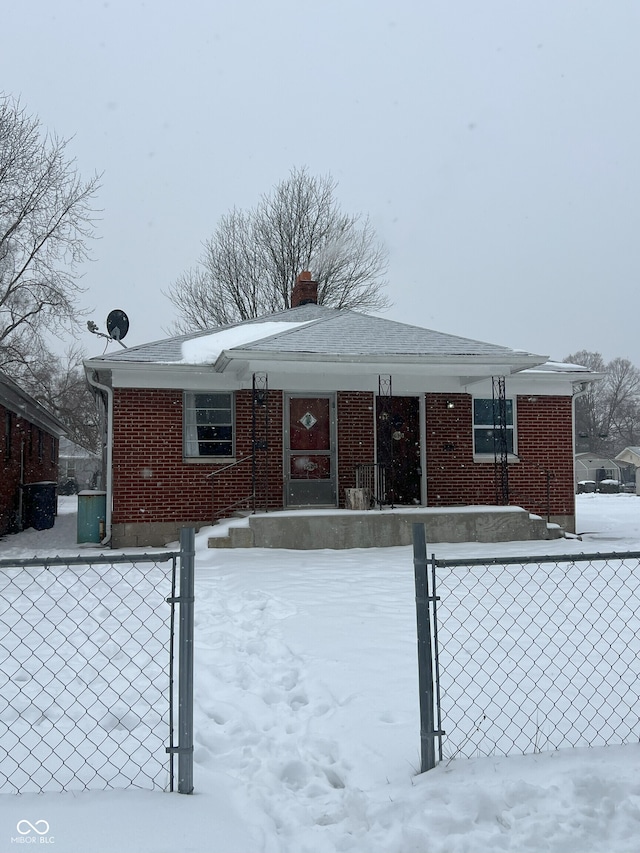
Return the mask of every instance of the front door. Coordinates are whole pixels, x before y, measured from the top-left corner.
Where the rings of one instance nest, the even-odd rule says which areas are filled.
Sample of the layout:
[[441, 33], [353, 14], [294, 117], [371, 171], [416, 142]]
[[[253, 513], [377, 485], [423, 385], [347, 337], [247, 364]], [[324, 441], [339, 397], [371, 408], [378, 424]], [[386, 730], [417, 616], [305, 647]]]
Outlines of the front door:
[[287, 506], [336, 506], [335, 444], [334, 396], [303, 396], [291, 395], [286, 400], [287, 412], [285, 442], [285, 493]]
[[387, 504], [416, 505], [421, 504], [421, 483], [419, 399], [415, 397], [377, 397], [377, 461], [385, 468], [385, 494], [383, 498]]

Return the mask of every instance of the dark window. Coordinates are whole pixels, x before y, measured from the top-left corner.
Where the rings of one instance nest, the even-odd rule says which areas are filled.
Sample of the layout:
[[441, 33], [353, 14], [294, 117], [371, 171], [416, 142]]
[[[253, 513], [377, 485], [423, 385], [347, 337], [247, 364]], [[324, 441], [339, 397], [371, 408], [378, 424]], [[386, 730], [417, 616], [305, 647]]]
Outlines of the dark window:
[[7, 411], [5, 417], [5, 445], [4, 449], [5, 453], [5, 461], [7, 461], [11, 458], [12, 442], [12, 413]]
[[38, 457], [39, 461], [43, 461], [44, 449], [44, 436], [42, 430], [38, 429]]
[[231, 393], [185, 393], [184, 410], [184, 454], [186, 458], [219, 457], [233, 457], [233, 399]]
[[[473, 408], [474, 420], [473, 424], [474, 436], [474, 453], [478, 455], [494, 455], [496, 447], [497, 433], [495, 427], [499, 420], [498, 401], [491, 399], [478, 399], [473, 400]], [[507, 449], [510, 454], [514, 454], [514, 421], [513, 400], [506, 399], [506, 429]]]

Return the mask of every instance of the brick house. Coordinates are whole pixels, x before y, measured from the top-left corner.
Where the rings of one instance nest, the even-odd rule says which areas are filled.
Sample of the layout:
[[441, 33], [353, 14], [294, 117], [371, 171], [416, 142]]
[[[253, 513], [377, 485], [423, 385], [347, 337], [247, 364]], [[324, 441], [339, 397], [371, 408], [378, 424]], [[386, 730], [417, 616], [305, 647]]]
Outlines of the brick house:
[[352, 311], [326, 308], [316, 304], [317, 284], [304, 272], [293, 289], [291, 309], [224, 328], [163, 340], [86, 360], [85, 370], [105, 413], [105, 486], [107, 493], [107, 540], [115, 547], [165, 544], [176, 539], [181, 524], [203, 526], [240, 508], [263, 510], [308, 507], [344, 507], [348, 489], [368, 484], [378, 505], [445, 507], [510, 504], [543, 516], [569, 530], [574, 530], [573, 399], [593, 377], [584, 367], [547, 362], [546, 357], [432, 331]]
[[60, 421], [5, 374], [0, 371], [0, 422], [3, 434], [0, 443], [0, 535], [17, 531], [28, 525], [24, 485], [57, 482], [59, 441], [65, 430]]

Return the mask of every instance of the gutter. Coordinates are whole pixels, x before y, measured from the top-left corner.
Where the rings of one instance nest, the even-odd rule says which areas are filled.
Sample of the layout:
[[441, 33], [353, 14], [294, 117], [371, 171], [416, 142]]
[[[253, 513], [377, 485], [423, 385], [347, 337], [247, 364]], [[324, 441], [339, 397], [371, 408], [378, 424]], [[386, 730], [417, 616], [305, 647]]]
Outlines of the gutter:
[[24, 488], [24, 473], [25, 469], [24, 454], [25, 441], [23, 436], [21, 440], [20, 451], [20, 482], [19, 487], [18, 508], [19, 530], [21, 531], [24, 529], [23, 524]]
[[93, 377], [88, 370], [86, 374], [89, 385], [98, 390], [105, 393], [107, 400], [107, 428], [106, 451], [106, 475], [105, 480], [106, 502], [105, 535], [99, 544], [104, 545], [108, 545], [111, 539], [112, 515], [113, 473], [112, 459], [113, 455], [113, 388], [96, 381], [97, 374], [94, 370]]
[[539, 366], [546, 363], [547, 357], [532, 354], [464, 353], [441, 354], [401, 353], [375, 354], [359, 353], [345, 354], [331, 353], [256, 350], [237, 348], [223, 350], [213, 364], [214, 372], [224, 372], [232, 360], [263, 361], [317, 362], [327, 363], [377, 365], [382, 364], [431, 365], [442, 366], [446, 364], [462, 365], [479, 364], [485, 366], [500, 367], [504, 373], [506, 367], [512, 373]]

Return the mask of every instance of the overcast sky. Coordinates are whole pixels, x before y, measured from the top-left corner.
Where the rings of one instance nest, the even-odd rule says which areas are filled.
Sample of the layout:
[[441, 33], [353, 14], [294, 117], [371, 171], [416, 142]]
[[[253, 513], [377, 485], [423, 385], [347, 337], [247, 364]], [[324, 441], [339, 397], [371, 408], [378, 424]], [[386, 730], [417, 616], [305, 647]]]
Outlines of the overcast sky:
[[[296, 165], [318, 175], [331, 173], [338, 182], [337, 197], [346, 213], [367, 213], [390, 252], [389, 294], [394, 306], [385, 315], [396, 320], [560, 358], [583, 347], [640, 363], [638, 320], [640, 165], [640, 4], [635, 0], [588, 2], [584, 0], [243, 0], [108, 0], [22, 0], [5, 9], [0, 68], [0, 88], [15, 96], [47, 127], [72, 140], [69, 148], [84, 176], [103, 172], [95, 261], [85, 272], [86, 302], [101, 327], [110, 308], [125, 309], [132, 325], [126, 342], [132, 345], [164, 337], [175, 313], [161, 291], [195, 261], [220, 218], [234, 206], [251, 207]], [[99, 340], [85, 332], [82, 342], [91, 356], [103, 350]]]

